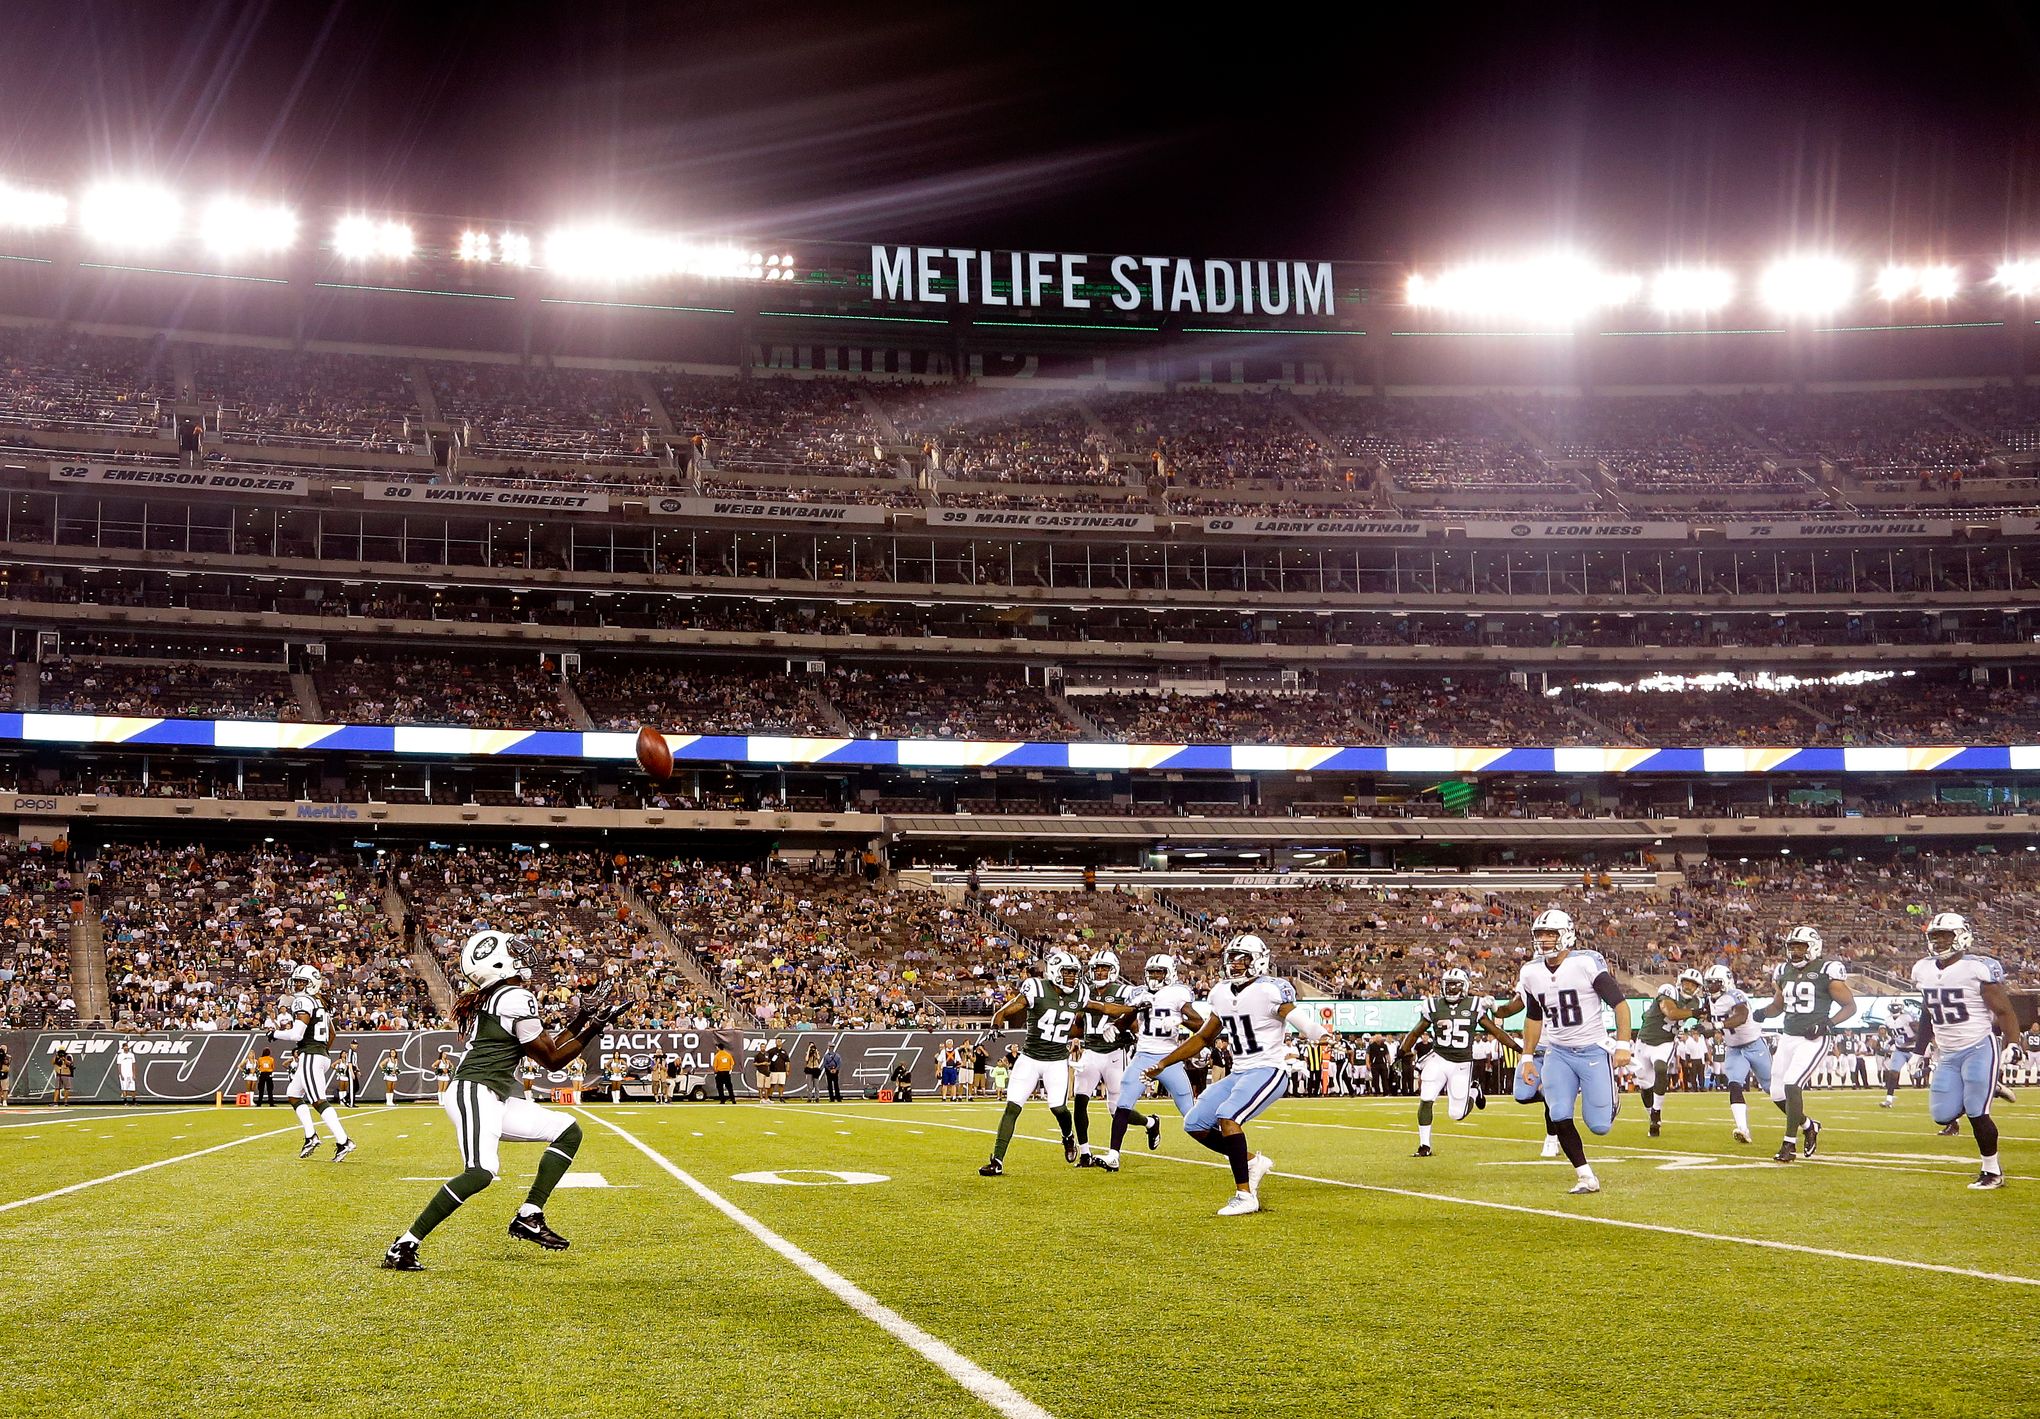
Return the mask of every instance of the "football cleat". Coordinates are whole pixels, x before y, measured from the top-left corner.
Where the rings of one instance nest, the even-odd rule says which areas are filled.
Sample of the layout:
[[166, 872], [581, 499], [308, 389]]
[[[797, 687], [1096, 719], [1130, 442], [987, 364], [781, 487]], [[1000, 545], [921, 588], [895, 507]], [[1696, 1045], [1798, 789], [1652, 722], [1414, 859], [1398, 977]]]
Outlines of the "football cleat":
[[1889, 1109], [1894, 1107], [1895, 1099], [1888, 1096], [1880, 1102], [1879, 1108]]
[[1733, 1133], [1734, 1140], [1739, 1143], [1746, 1144], [1753, 1142], [1753, 1137], [1747, 1129], [1736, 1129]]
[[1147, 1144], [1151, 1152], [1158, 1149], [1161, 1136], [1162, 1124], [1159, 1114], [1146, 1116], [1145, 1128]]
[[1560, 1149], [1556, 1136], [1547, 1134], [1544, 1139], [1540, 1154], [1540, 1158], [1554, 1158], [1559, 1155]]
[[1653, 1116], [1649, 1123], [1647, 1132], [1649, 1137], [1655, 1138], [1661, 1136], [1661, 1125], [1660, 1121], [1657, 1117]]
[[1802, 1133], [1803, 1141], [1803, 1156], [1809, 1159], [1813, 1158], [1817, 1152], [1822, 1125], [1816, 1121], [1810, 1119], [1805, 1122]]
[[1583, 1178], [1578, 1179], [1573, 1187], [1568, 1190], [1568, 1194], [1584, 1194], [1597, 1193], [1601, 1190], [1597, 1177], [1590, 1175]]
[[1782, 1142], [1777, 1153], [1774, 1157], [1774, 1162], [1789, 1163], [1796, 1161], [1796, 1149], [1793, 1142], [1788, 1140]]
[[308, 1159], [316, 1152], [320, 1145], [320, 1140], [316, 1137], [306, 1138], [303, 1144], [299, 1156], [300, 1160]]
[[344, 1160], [357, 1146], [355, 1140], [350, 1139], [338, 1146], [332, 1161], [336, 1163]]
[[2008, 1088], [2001, 1083], [1994, 1085], [1993, 1092], [1993, 1097], [2008, 1103], [2016, 1103], [2016, 1095]]
[[1274, 1167], [1273, 1160], [1264, 1154], [1258, 1154], [1248, 1160], [1248, 1188], [1256, 1197], [1262, 1181]]
[[1971, 1190], [1989, 1190], [2001, 1188], [2005, 1185], [2002, 1173], [1996, 1172], [1980, 1171], [1976, 1180], [1966, 1186]]
[[541, 1211], [514, 1218], [509, 1225], [508, 1233], [511, 1237], [532, 1242], [548, 1250], [564, 1250], [569, 1246], [569, 1242], [550, 1228]]
[[1938, 1136], [1957, 1136], [1960, 1131], [1958, 1122], [1951, 1121], [1938, 1130]]
[[1417, 1157], [1429, 1157], [1433, 1156], [1433, 1148], [1428, 1144], [1420, 1144], [1412, 1156]]
[[1088, 1152], [1080, 1152], [1075, 1160], [1075, 1165], [1080, 1168], [1094, 1168], [1098, 1165], [1094, 1157]]
[[1072, 1165], [1077, 1165], [1079, 1158], [1078, 1148], [1073, 1136], [1066, 1136], [1062, 1139], [1066, 1162]]
[[1120, 1170], [1120, 1163], [1116, 1154], [1106, 1154], [1098, 1157], [1095, 1161], [1095, 1167], [1108, 1172], [1115, 1173]]
[[1236, 1194], [1215, 1214], [1222, 1217], [1245, 1215], [1258, 1212], [1261, 1206], [1256, 1196], [1250, 1192]]
[[1484, 1110], [1487, 1106], [1487, 1099], [1484, 1091], [1477, 1088], [1472, 1091], [1472, 1099], [1473, 1107], [1478, 1110]]
[[992, 1158], [978, 1170], [980, 1176], [989, 1177], [996, 1177], [1003, 1175], [1003, 1165], [1001, 1160], [997, 1158]]
[[380, 1263], [381, 1268], [405, 1271], [420, 1271], [424, 1269], [418, 1257], [418, 1242], [399, 1240], [390, 1245]]

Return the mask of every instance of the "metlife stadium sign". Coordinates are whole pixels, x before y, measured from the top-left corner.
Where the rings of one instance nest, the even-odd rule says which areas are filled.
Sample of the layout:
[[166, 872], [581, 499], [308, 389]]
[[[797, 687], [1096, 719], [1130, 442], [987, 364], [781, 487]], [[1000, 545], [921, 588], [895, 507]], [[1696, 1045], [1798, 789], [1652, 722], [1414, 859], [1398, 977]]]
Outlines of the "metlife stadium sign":
[[870, 249], [873, 301], [1075, 311], [1101, 309], [1156, 314], [1332, 316], [1335, 312], [1331, 262], [1227, 260], [1047, 252], [997, 251], [966, 248], [873, 245]]

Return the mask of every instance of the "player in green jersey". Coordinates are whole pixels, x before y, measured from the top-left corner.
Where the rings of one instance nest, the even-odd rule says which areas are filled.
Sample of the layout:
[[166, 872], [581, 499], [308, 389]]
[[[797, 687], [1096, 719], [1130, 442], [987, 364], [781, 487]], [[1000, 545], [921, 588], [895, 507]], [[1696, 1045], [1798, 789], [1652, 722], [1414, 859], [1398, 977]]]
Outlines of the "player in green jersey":
[[1087, 964], [1089, 1004], [1085, 1011], [1082, 1029], [1082, 1052], [1074, 1067], [1073, 1108], [1079, 1167], [1099, 1166], [1090, 1148], [1088, 1111], [1091, 1098], [1102, 1091], [1108, 1111], [1113, 1107], [1120, 1093], [1134, 1038], [1131, 1030], [1097, 1008], [1102, 1004], [1124, 1004], [1133, 998], [1135, 988], [1121, 977], [1118, 954], [1107, 948], [1093, 954]]
[[581, 1142], [581, 1129], [571, 1117], [513, 1095], [513, 1080], [520, 1061], [527, 1057], [554, 1071], [576, 1059], [596, 1035], [627, 1008], [626, 1002], [611, 999], [607, 982], [584, 998], [579, 1012], [565, 1030], [545, 1031], [529, 981], [532, 973], [523, 956], [524, 943], [504, 932], [483, 930], [470, 937], [461, 950], [461, 972], [471, 987], [455, 1010], [468, 1046], [441, 1101], [452, 1123], [465, 1168], [437, 1191], [409, 1229], [390, 1245], [381, 1265], [391, 1269], [419, 1271], [418, 1243], [466, 1201], [492, 1183], [500, 1170], [498, 1146], [501, 1140], [546, 1142], [530, 1192], [509, 1227], [509, 1235], [553, 1251], [569, 1244], [548, 1226], [542, 1207], [570, 1164]]
[[1686, 1022], [1701, 1018], [1706, 1010], [1702, 975], [1697, 969], [1687, 969], [1679, 974], [1675, 984], [1661, 985], [1646, 1009], [1638, 1033], [1638, 1045], [1632, 1056], [1632, 1074], [1649, 1117], [1648, 1136], [1660, 1137], [1663, 1101], [1674, 1074], [1678, 1035]]
[[333, 1162], [343, 1161], [355, 1148], [339, 1118], [332, 1057], [333, 1029], [332, 1014], [323, 1001], [324, 978], [318, 968], [306, 962], [294, 968], [289, 979], [293, 993], [285, 997], [270, 1038], [296, 1047], [286, 1095], [305, 1133], [299, 1160], [310, 1158], [320, 1144], [314, 1124], [315, 1114], [327, 1127], [336, 1146]]
[[1814, 1157], [1823, 1125], [1805, 1115], [1804, 1088], [1831, 1049], [1832, 1028], [1855, 1013], [1855, 1001], [1841, 962], [1822, 959], [1824, 947], [1818, 930], [1804, 924], [1791, 931], [1785, 945], [1786, 960], [1773, 968], [1773, 997], [1754, 1017], [1760, 1020], [1782, 1012], [1783, 1020], [1771, 1072], [1771, 1098], [1786, 1116], [1785, 1136], [1774, 1161], [1793, 1162], [1796, 1140], [1803, 1138], [1805, 1158]]
[[1485, 1031], [1510, 1049], [1520, 1050], [1520, 1044], [1501, 1029], [1490, 1012], [1488, 1000], [1470, 993], [1467, 971], [1453, 966], [1442, 974], [1439, 995], [1422, 1000], [1418, 1018], [1397, 1046], [1398, 1057], [1406, 1057], [1420, 1035], [1429, 1034], [1432, 1048], [1421, 1064], [1418, 1114], [1419, 1145], [1414, 1156], [1432, 1157], [1431, 1135], [1435, 1103], [1441, 1092], [1447, 1096], [1450, 1118], [1462, 1121], [1472, 1109], [1487, 1107], [1485, 1097], [1472, 1080], [1473, 1045], [1476, 1032]]
[[1072, 1058], [1082, 1050], [1080, 1027], [1087, 1008], [1109, 1019], [1134, 1014], [1134, 1007], [1092, 999], [1080, 961], [1068, 951], [1056, 950], [1048, 954], [1040, 976], [1025, 980], [1020, 991], [995, 1010], [990, 1027], [996, 1033], [1008, 1019], [1024, 1016], [1026, 1035], [1019, 1058], [1014, 1061], [1006, 1092], [1006, 1103], [992, 1156], [979, 1170], [981, 1176], [994, 1177], [1003, 1174], [1003, 1160], [1024, 1105], [1039, 1085], [1057, 1123], [1068, 1163], [1077, 1163], [1078, 1150], [1067, 1102], [1071, 1086]]

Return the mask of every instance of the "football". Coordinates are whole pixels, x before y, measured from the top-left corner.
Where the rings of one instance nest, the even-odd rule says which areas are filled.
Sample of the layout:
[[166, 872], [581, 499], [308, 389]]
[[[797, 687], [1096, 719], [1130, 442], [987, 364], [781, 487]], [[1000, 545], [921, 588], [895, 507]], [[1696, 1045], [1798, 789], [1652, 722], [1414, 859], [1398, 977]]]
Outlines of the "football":
[[649, 726], [642, 726], [637, 734], [635, 752], [637, 761], [647, 774], [658, 781], [670, 778], [674, 768], [674, 760], [671, 748], [663, 734]]

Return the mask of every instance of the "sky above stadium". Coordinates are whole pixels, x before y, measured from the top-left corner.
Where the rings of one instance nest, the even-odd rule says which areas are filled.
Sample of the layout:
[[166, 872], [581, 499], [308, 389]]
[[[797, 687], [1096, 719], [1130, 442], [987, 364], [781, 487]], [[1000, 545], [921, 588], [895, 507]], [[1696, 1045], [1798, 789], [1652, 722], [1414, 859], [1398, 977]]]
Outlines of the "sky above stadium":
[[92, 172], [144, 172], [202, 192], [221, 186], [278, 193], [308, 208], [345, 204], [540, 224], [593, 213], [764, 239], [931, 242], [1073, 250], [1434, 260], [1566, 239], [1619, 259], [1740, 257], [1816, 240], [1988, 256], [2040, 233], [2040, 9], [2008, 5], [1892, 12], [1791, 7], [1425, 8], [1392, 16], [1368, 7], [1131, 10], [1082, 7], [522, 4], [9, 1], [0, 60], [0, 176], [65, 183]]

